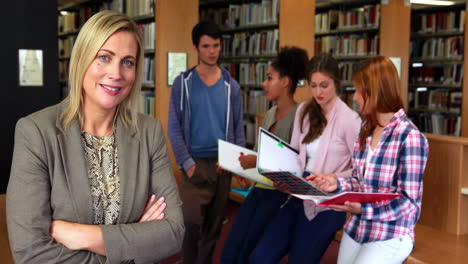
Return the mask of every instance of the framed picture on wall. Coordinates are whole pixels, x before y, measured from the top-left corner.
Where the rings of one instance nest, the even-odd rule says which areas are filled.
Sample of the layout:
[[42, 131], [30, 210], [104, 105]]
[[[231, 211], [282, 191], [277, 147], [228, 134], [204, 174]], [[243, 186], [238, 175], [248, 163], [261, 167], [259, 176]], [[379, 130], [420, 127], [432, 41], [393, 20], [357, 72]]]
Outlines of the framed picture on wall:
[[33, 49], [19, 49], [18, 53], [19, 59], [19, 86], [43, 86], [43, 51], [38, 49], [37, 50]]
[[186, 71], [187, 67], [187, 53], [183, 52], [168, 52], [168, 70], [167, 68], [168, 76], [168, 86], [172, 86], [174, 80], [181, 72]]

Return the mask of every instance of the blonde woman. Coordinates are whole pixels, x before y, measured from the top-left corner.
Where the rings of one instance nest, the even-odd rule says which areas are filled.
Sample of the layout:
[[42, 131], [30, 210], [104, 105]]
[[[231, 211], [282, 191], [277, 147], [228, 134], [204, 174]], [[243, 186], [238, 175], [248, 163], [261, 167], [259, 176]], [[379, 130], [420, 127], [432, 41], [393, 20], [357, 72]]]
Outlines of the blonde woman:
[[49, 107], [19, 120], [16, 127], [14, 152], [11, 174], [7, 192], [7, 220], [10, 243], [16, 263], [116, 263], [127, 262], [144, 263], [153, 262], [179, 251], [184, 234], [184, 228], [180, 200], [168, 157], [162, 127], [157, 120], [135, 113], [135, 104], [140, 90], [143, 54], [142, 39], [135, 23], [125, 15], [110, 11], [103, 11], [92, 17], [82, 28], [75, 42], [70, 61], [70, 95], [58, 105]]

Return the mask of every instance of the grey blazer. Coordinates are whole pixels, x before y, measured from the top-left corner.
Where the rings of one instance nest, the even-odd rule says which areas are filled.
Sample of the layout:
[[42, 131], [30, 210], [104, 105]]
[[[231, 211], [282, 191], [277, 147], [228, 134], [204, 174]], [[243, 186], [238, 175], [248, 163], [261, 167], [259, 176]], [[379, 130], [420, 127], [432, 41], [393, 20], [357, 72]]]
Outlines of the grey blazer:
[[[116, 136], [119, 159], [119, 170], [122, 203], [117, 225], [101, 225], [107, 258], [89, 251], [73, 251], [54, 241], [49, 232], [51, 220], [61, 220], [92, 225], [93, 215], [90, 189], [81, 137], [79, 123], [76, 119], [66, 131], [58, 118], [65, 104], [62, 103], [37, 112], [19, 120], [16, 126], [14, 152], [11, 173], [7, 191], [7, 223], [11, 248], [16, 263], [117, 263], [131, 261], [138, 263], [151, 263], [179, 251], [181, 246], [185, 231], [178, 190], [167, 153], [164, 134], [160, 123], [152, 118], [139, 114], [138, 130], [126, 128], [118, 119], [116, 126]], [[143, 213], [147, 201], [153, 192], [157, 197], [164, 196], [167, 204], [164, 220], [140, 223], [136, 223]]]

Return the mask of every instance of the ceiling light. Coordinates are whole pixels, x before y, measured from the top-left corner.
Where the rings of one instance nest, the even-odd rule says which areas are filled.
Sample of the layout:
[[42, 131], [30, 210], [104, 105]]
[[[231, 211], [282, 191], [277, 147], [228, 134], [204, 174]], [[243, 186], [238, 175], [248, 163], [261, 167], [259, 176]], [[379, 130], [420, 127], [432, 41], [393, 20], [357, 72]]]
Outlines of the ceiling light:
[[411, 0], [409, 1], [413, 4], [420, 4], [431, 5], [448, 6], [453, 5], [456, 3], [452, 1], [445, 1], [427, 0]]

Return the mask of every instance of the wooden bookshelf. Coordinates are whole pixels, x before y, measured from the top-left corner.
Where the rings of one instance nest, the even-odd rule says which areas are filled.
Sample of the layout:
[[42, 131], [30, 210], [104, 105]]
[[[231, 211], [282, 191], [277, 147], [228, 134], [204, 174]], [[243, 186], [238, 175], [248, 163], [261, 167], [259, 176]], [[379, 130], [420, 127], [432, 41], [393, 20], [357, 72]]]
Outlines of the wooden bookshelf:
[[415, 87], [420, 87], [435, 88], [439, 88], [456, 89], [462, 89], [462, 84], [452, 84], [434, 83], [409, 83], [408, 85], [410, 88]]
[[[448, 95], [456, 95], [455, 91], [461, 91], [464, 95], [467, 86], [466, 79], [461, 76], [466, 76], [467, 72], [463, 51], [468, 47], [463, 39], [466, 39], [466, 21], [461, 20], [462, 14], [465, 10], [465, 3], [441, 8], [413, 8], [411, 16], [411, 38], [412, 46], [409, 72], [411, 75], [408, 92], [414, 93], [415, 98], [419, 94], [413, 90], [425, 87], [430, 91], [435, 90], [446, 90]], [[439, 111], [429, 108], [422, 108], [410, 109], [408, 114], [421, 129], [425, 132], [433, 132], [436, 130], [431, 130], [433, 126], [439, 127], [436, 132], [452, 134], [449, 126], [440, 126], [440, 124], [445, 124], [446, 119], [454, 115], [462, 116], [458, 120], [461, 124], [454, 127], [460, 127], [461, 131], [454, 133], [455, 135], [468, 136], [468, 125], [463, 117], [464, 113], [463, 108], [466, 98], [458, 95], [456, 96], [448, 96], [446, 102], [448, 108], [461, 104], [461, 114], [456, 111]], [[431, 115], [437, 113], [436, 119], [444, 118], [444, 123], [437, 121], [435, 122], [431, 121], [431, 126], [426, 127], [425, 122], [421, 122], [427, 117], [435, 118]], [[431, 83], [418, 83], [422, 78]], [[449, 45], [450, 42], [450, 49], [443, 47], [439, 47], [439, 45]], [[432, 45], [437, 45], [435, 49], [429, 49]], [[446, 75], [448, 71], [451, 75]], [[443, 50], [442, 54], [439, 52]]]
[[459, 36], [463, 36], [465, 32], [461, 32], [457, 30], [455, 31], [440, 32], [426, 33], [415, 33], [411, 34], [411, 39], [427, 38], [440, 37], [446, 37]]
[[248, 25], [235, 27], [231, 28], [227, 27], [222, 28], [223, 33], [230, 33], [248, 31], [256, 31], [269, 29], [273, 29], [278, 28], [279, 24], [276, 22], [272, 23], [267, 23], [252, 25]]
[[370, 33], [375, 33], [379, 31], [379, 27], [365, 27], [363, 28], [354, 28], [344, 29], [332, 30], [324, 32], [316, 32], [315, 35], [318, 36], [332, 35], [345, 34], [351, 34]]
[[[269, 63], [277, 57], [278, 47], [282, 45], [278, 39], [280, 23], [278, 23], [281, 10], [287, 1], [282, 0], [274, 0], [270, 2], [248, 1], [225, 1], [201, 1], [199, 6], [200, 10], [200, 20], [210, 20], [218, 24], [222, 28], [223, 34], [223, 47], [219, 62], [220, 66], [224, 68], [230, 72], [232, 77], [237, 80], [241, 87], [244, 104], [244, 123], [246, 127], [247, 146], [253, 146], [254, 123], [254, 116], [256, 112], [264, 112], [269, 108], [269, 104], [261, 91], [264, 79]], [[238, 17], [232, 16], [236, 13]], [[265, 41], [267, 45], [262, 45]]]
[[[66, 22], [67, 11], [76, 16], [73, 20], [79, 19], [78, 25], [74, 21], [71, 29], [65, 28], [64, 32], [58, 32], [59, 46], [63, 48], [59, 52], [59, 76], [60, 80], [59, 83], [63, 90], [62, 97], [65, 97], [68, 92], [68, 63], [70, 59], [70, 55], [72, 48], [72, 44], [79, 32], [81, 27], [89, 17], [102, 10], [111, 9], [111, 1], [93, 0], [82, 0], [58, 6], [59, 25], [70, 24], [70, 21]], [[145, 64], [144, 68], [145, 72], [154, 72], [154, 58], [155, 54], [154, 47], [154, 43], [149, 42], [149, 48], [145, 46], [144, 54], [145, 60]], [[142, 103], [154, 104], [154, 94], [149, 93], [150, 91], [154, 91], [154, 73], [152, 78], [148, 80], [151, 83], [145, 82], [142, 86], [142, 90], [144, 91], [141, 96]], [[155, 23], [156, 19], [150, 7], [145, 7], [148, 13], [133, 15], [132, 18], [137, 24], [149, 25], [151, 23]], [[124, 4], [125, 0], [120, 0], [120, 2], [116, 0], [115, 3], [120, 3], [121, 5], [117, 11], [124, 12], [124, 13], [130, 10], [124, 10]], [[155, 34], [150, 27], [147, 31], [149, 37], [156, 35]], [[146, 3], [141, 1], [132, 3], [140, 5], [145, 4], [150, 4], [150, 2]], [[63, 19], [59, 17], [63, 15]]]
[[315, 53], [322, 52], [330, 52], [339, 63], [342, 79], [342, 91], [339, 97], [352, 107], [352, 98], [353, 91], [343, 89], [352, 86], [352, 73], [359, 63], [372, 58], [379, 54], [379, 41], [381, 44], [381, 24], [385, 19], [382, 14], [380, 1], [356, 1], [358, 0], [344, 1], [333, 0], [331, 1], [324, 1], [317, 3], [314, 18], [315, 41], [314, 45]]
[[[297, 46], [303, 48], [308, 51], [309, 57], [313, 56], [314, 23], [315, 1], [307, 0], [279, 0], [279, 15], [278, 22], [274, 22], [257, 25], [240, 26], [224, 28], [224, 33], [234, 34], [241, 32], [261, 32], [266, 30], [279, 29], [279, 47], [288, 46]], [[269, 55], [229, 56], [222, 56], [219, 62], [238, 63], [266, 62], [273, 60], [277, 54], [271, 54]], [[238, 4], [241, 2], [232, 1], [228, 3], [228, 1], [214, 1], [204, 1], [200, 3], [200, 8], [206, 9], [215, 8], [226, 8], [230, 3], [234, 4]], [[296, 101], [301, 102], [310, 98], [309, 89], [305, 87], [298, 87], [295, 95]], [[245, 120], [255, 127], [259, 126], [257, 115], [263, 116], [263, 113], [252, 114], [244, 110], [245, 114]], [[245, 84], [241, 82], [241, 87], [243, 87], [243, 93], [248, 93], [253, 90], [258, 90], [262, 89], [261, 83], [263, 82], [263, 77], [261, 82], [253, 84]], [[237, 201], [239, 197], [233, 194], [231, 198]], [[252, 130], [257, 131], [255, 128]]]
[[274, 59], [275, 57], [276, 59], [276, 54], [271, 54], [273, 55], [251, 55], [227, 56], [220, 56], [220, 61], [249, 61], [253, 60], [258, 61], [269, 61]]
[[441, 64], [464, 64], [464, 60], [461, 58], [413, 58], [412, 60], [411, 58], [411, 63], [421, 62], [422, 63]]
[[430, 146], [428, 162], [424, 175], [424, 187], [421, 217], [419, 223], [446, 232], [459, 235], [462, 234], [468, 234], [468, 196], [464, 193], [468, 186], [468, 139], [463, 138], [426, 134]]
[[58, 11], [64, 11], [71, 10], [75, 9], [76, 11], [78, 9], [84, 5], [89, 4], [87, 3], [91, 3], [95, 0], [76, 0], [74, 1], [68, 1], [71, 3], [68, 3], [61, 5], [58, 7]]

